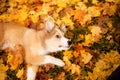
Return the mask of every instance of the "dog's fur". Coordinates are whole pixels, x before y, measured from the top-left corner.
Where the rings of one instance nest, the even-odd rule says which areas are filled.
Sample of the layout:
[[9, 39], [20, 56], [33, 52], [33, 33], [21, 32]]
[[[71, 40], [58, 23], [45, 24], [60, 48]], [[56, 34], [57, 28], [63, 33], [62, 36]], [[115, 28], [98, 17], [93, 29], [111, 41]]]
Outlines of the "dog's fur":
[[[0, 49], [3, 50], [9, 47], [10, 48], [13, 50], [15, 45], [22, 45], [24, 47], [25, 51], [25, 60], [28, 65], [29, 65], [27, 69], [27, 80], [35, 80], [35, 78], [38, 66], [41, 65], [50, 63], [53, 64], [60, 66], [64, 66], [64, 62], [61, 60], [57, 58], [51, 56], [46, 54], [53, 52], [57, 52], [55, 51], [65, 50], [69, 49], [69, 43], [68, 39], [64, 37], [64, 33], [59, 29], [56, 27], [55, 26], [53, 20], [50, 19], [45, 22], [45, 24], [44, 29], [43, 29], [39, 31], [25, 27], [25, 26], [15, 23], [10, 22], [6, 23], [0, 23]], [[61, 26], [64, 27], [64, 25]]]

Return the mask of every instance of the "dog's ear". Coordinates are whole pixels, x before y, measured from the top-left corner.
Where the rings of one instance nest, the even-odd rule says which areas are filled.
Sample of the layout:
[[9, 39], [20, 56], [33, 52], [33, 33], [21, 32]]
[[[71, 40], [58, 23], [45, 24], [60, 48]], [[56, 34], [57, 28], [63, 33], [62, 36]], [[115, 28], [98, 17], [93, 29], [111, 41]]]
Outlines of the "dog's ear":
[[49, 32], [51, 32], [54, 28], [54, 24], [53, 20], [50, 19], [46, 21], [45, 26], [46, 30]]
[[65, 24], [64, 23], [60, 26], [60, 30], [64, 32], [65, 34], [67, 30]]

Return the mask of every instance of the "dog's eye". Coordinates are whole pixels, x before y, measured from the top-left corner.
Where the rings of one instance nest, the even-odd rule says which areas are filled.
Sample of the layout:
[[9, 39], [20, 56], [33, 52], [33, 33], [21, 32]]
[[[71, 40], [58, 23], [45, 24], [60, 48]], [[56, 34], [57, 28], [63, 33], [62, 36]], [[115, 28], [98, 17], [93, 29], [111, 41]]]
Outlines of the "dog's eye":
[[56, 38], [61, 38], [61, 36], [60, 35], [56, 35]]

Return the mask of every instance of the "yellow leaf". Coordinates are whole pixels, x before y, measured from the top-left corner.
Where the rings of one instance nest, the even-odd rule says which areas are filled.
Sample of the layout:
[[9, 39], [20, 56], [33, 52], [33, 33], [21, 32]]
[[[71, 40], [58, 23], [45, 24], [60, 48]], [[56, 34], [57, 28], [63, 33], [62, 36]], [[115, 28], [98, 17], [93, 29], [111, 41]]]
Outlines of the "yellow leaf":
[[70, 0], [70, 4], [75, 4], [81, 1], [79, 0]]
[[83, 20], [85, 15], [86, 15], [86, 11], [79, 9], [75, 10], [73, 10], [72, 13], [74, 17], [74, 20], [78, 21], [80, 24], [84, 24]]
[[66, 2], [62, 1], [59, 1], [57, 4], [58, 6], [62, 8], [66, 6]]
[[92, 35], [100, 35], [101, 32], [102, 34], [101, 28], [97, 26], [92, 26], [91, 33], [92, 31]]
[[68, 56], [68, 58], [69, 60], [72, 56], [73, 58], [72, 51], [70, 51], [66, 50], [63, 54], [65, 55], [63, 56]]
[[7, 57], [7, 63], [11, 63], [13, 59], [13, 55], [9, 53]]
[[71, 74], [77, 73], [75, 74], [80, 75], [81, 70], [80, 66], [79, 66], [75, 64], [70, 64], [72, 65], [68, 66], [67, 71], [71, 71]]
[[93, 5], [94, 4], [97, 4], [98, 2], [98, 0], [92, 0]]
[[84, 2], [78, 2], [75, 6], [76, 11], [78, 9], [85, 11], [87, 11], [87, 7]]
[[2, 14], [4, 15], [0, 15], [0, 20], [3, 21], [11, 21], [12, 19], [10, 14]]
[[14, 60], [14, 56], [13, 55], [9, 53], [7, 57], [8, 58], [7, 63], [10, 64], [10, 68], [11, 70], [15, 70], [18, 66], [19, 65], [18, 60]]
[[92, 37], [91, 38], [93, 42], [97, 42], [102, 36], [101, 34], [102, 32], [100, 27], [96, 26], [91, 26], [92, 30], [91, 28]]
[[19, 10], [18, 9], [18, 14], [16, 14], [18, 19], [18, 21], [23, 22], [28, 16], [27, 6], [23, 6], [23, 8]]
[[90, 34], [86, 35], [85, 36], [85, 43], [84, 41], [83, 45], [88, 46], [91, 42], [92, 44], [92, 38], [91, 40], [92, 35]]
[[71, 65], [70, 59], [73, 57], [72, 52], [73, 51], [66, 51], [62, 54], [64, 54], [63, 59], [63, 60], [67, 65]]
[[40, 12], [37, 13], [40, 15], [47, 15], [50, 10], [51, 10], [50, 5], [51, 4], [44, 3], [41, 8]]
[[17, 69], [18, 65], [18, 61], [13, 62], [15, 63], [9, 64], [11, 65], [10, 69], [13, 70]]
[[64, 1], [60, 1], [56, 4], [58, 5], [57, 12], [58, 13], [66, 6], [67, 6], [66, 2]]
[[[0, 63], [0, 80], [5, 80], [5, 79], [7, 75], [6, 74], [7, 69], [8, 71], [8, 66], [6, 66]], [[1, 61], [0, 60], [0, 62], [1, 62]]]
[[3, 73], [7, 71], [8, 70], [8, 66], [2, 65], [4, 64], [0, 64], [0, 72], [4, 72]]
[[116, 5], [110, 6], [109, 10], [110, 8], [109, 12], [110, 10], [109, 16], [114, 15], [117, 9], [117, 6]]
[[23, 67], [20, 71], [19, 69], [16, 75], [17, 77], [18, 78], [19, 78], [23, 77], [24, 71]]
[[79, 76], [81, 71], [81, 69], [79, 68], [81, 67], [75, 64], [72, 64], [72, 74], [77, 73]]
[[64, 61], [66, 65], [71, 65], [71, 63], [69, 59], [68, 60], [68, 56], [64, 56], [63, 58], [63, 62]]
[[39, 17], [35, 15], [31, 15], [30, 17], [33, 22], [36, 23], [39, 19]]
[[100, 16], [101, 12], [100, 8], [99, 7], [91, 6], [93, 7], [89, 7], [88, 10], [88, 15], [89, 13], [92, 17], [96, 17]]
[[87, 64], [92, 58], [92, 55], [90, 53], [86, 52], [84, 51], [86, 50], [80, 50], [82, 58], [84, 58], [81, 60], [85, 63], [83, 64]]
[[73, 24], [75, 24], [71, 21], [73, 20], [69, 18], [71, 17], [68, 13], [66, 16], [62, 18], [62, 22], [63, 22], [68, 26], [70, 27], [67, 27], [71, 30], [75, 29], [74, 28]]

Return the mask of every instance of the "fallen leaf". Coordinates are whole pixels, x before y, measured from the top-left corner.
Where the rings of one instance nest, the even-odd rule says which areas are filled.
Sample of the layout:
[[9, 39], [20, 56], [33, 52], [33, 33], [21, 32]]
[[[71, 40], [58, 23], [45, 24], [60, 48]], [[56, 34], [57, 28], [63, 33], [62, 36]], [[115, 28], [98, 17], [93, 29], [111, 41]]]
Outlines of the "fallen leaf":
[[65, 80], [65, 72], [61, 72], [61, 73], [57, 75], [54, 79], [55, 80]]
[[66, 16], [62, 18], [62, 22], [63, 22], [67, 25], [70, 30], [73, 30], [74, 28], [73, 24], [74, 26], [74, 24], [72, 20], [70, 15], [68, 13]]
[[81, 56], [83, 59], [81, 60], [85, 63], [83, 64], [87, 64], [92, 58], [92, 55], [84, 50], [80, 50], [81, 54]]
[[99, 7], [93, 6], [92, 7], [88, 7], [88, 14], [92, 16], [90, 17], [97, 17], [101, 15], [101, 9]]
[[86, 12], [80, 9], [76, 9], [78, 10], [74, 10], [70, 13], [74, 16], [74, 20], [78, 21], [80, 24], [85, 24], [84, 20], [83, 22], [84, 17], [86, 14]]
[[6, 72], [8, 69], [8, 65], [5, 66], [5, 65], [1, 63], [3, 62], [2, 59], [0, 59], [0, 80], [5, 80], [6, 76], [7, 76]]
[[97, 26], [91, 26], [91, 34], [92, 32], [91, 38], [92, 40], [90, 41], [96, 42], [103, 36], [101, 35], [102, 33], [101, 27]]
[[49, 80], [49, 78], [50, 78], [48, 74], [44, 73], [39, 73], [38, 71], [36, 79], [39, 80]]
[[18, 79], [19, 78], [22, 78], [24, 73], [24, 69], [22, 68], [23, 69], [19, 69], [16, 75]]

